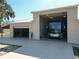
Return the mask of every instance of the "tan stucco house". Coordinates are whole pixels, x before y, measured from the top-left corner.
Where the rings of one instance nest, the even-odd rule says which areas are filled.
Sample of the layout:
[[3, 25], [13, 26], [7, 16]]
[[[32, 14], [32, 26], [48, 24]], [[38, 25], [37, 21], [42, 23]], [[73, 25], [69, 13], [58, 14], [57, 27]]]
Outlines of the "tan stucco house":
[[73, 5], [75, 6], [70, 6], [58, 8], [51, 9], [47, 10], [39, 11], [32, 12], [33, 16], [33, 21], [27, 22], [12, 23], [10, 26], [10, 37], [28, 37], [29, 39], [38, 40], [43, 39], [41, 38], [50, 39], [54, 39], [65, 40], [69, 43], [76, 43], [77, 44], [78, 43], [79, 45], [79, 20], [77, 18], [78, 8], [77, 10], [78, 6], [79, 5]]

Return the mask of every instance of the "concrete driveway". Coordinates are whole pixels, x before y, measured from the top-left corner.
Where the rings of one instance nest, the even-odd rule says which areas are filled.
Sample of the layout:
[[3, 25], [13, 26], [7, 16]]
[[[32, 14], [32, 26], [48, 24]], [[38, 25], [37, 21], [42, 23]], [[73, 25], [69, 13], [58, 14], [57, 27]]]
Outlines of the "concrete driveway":
[[69, 44], [63, 41], [53, 40], [38, 40], [40, 41], [36, 40], [30, 40], [23, 38], [19, 38], [11, 39], [13, 38], [9, 38], [5, 39], [0, 39], [0, 43], [4, 43], [16, 45], [21, 45], [22, 47], [18, 49], [14, 50], [16, 51], [10, 52], [2, 56], [0, 56], [0, 59], [74, 59], [74, 56], [71, 44]]

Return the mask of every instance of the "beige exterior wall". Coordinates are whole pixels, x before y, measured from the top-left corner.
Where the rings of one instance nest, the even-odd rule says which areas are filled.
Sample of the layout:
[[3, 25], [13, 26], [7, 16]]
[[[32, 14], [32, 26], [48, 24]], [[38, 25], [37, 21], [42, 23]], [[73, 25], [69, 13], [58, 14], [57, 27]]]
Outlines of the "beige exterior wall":
[[33, 23], [31, 28], [33, 33], [33, 40], [39, 40], [40, 38], [40, 27], [39, 23], [40, 25], [39, 16], [38, 14], [33, 14], [33, 22], [31, 23]]
[[70, 43], [78, 43], [79, 45], [79, 21], [77, 19], [77, 6], [72, 6], [70, 7], [66, 7], [54, 9], [43, 11], [33, 12], [33, 15], [34, 19], [33, 17], [34, 22], [34, 26], [35, 26], [33, 31], [34, 33], [34, 39], [35, 39], [39, 40], [40, 38], [40, 29], [39, 31], [40, 27], [40, 21], [39, 23], [40, 20], [39, 15], [43, 15], [47, 14], [56, 13], [67, 12], [67, 24], [68, 30], [67, 28], [68, 34], [67, 33], [68, 37], [67, 41]]
[[[3, 29], [3, 38], [10, 38], [10, 29]], [[1, 32], [0, 34], [0, 39], [1, 37]]]
[[68, 10], [68, 42], [73, 43], [79, 44], [79, 20], [77, 20], [77, 7], [75, 7]]

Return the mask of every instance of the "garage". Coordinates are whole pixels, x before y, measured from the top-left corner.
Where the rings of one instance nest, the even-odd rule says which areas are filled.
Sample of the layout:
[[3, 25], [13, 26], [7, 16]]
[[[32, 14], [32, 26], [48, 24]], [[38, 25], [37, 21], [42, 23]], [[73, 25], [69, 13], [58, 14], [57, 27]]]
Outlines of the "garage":
[[13, 36], [16, 37], [25, 37], [29, 38], [29, 28], [14, 28], [14, 32]]
[[55, 13], [51, 14], [53, 13], [45, 15], [40, 15], [40, 38], [54, 39], [62, 40], [67, 41], [67, 12], [63, 12], [59, 13]]

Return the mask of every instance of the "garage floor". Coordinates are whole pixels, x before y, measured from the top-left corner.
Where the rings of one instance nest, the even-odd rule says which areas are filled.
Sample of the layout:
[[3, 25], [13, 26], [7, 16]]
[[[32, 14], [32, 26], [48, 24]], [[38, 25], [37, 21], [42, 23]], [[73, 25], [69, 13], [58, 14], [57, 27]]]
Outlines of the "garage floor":
[[13, 39], [10, 38], [6, 39], [0, 39], [0, 43], [5, 43], [10, 44], [21, 45], [22, 47], [12, 52], [8, 53], [5, 55], [4, 56], [0, 56], [0, 59], [7, 59], [5, 58], [10, 59], [74, 59], [74, 53], [73, 55], [72, 45], [67, 43], [63, 41], [55, 40], [38, 40], [40, 41], [36, 40], [28, 40], [23, 38], [19, 39], [21, 38], [17, 38]]

